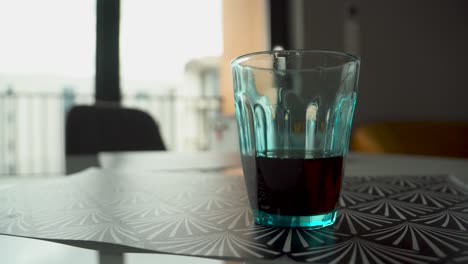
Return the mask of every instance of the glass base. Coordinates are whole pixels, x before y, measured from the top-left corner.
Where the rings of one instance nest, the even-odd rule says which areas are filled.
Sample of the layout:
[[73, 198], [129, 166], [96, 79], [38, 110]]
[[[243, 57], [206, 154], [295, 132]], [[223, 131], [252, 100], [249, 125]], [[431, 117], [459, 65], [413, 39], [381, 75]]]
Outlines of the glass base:
[[308, 216], [288, 216], [272, 214], [269, 214], [259, 210], [253, 210], [254, 217], [257, 224], [261, 225], [281, 227], [297, 228], [316, 229], [322, 228], [331, 225], [335, 222], [336, 218], [336, 210], [326, 213]]

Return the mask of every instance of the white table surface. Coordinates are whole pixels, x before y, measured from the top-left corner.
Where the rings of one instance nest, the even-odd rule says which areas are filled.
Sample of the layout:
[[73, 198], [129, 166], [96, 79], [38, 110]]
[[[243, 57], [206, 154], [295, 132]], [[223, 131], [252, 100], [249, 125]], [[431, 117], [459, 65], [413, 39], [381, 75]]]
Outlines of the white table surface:
[[[345, 174], [349, 175], [364, 176], [393, 175], [450, 174], [455, 176], [464, 182], [468, 184], [468, 159], [459, 159], [398, 155], [373, 155], [358, 153], [351, 153], [348, 157]], [[99, 156], [102, 166], [108, 168], [126, 169], [137, 168], [141, 170], [175, 170], [179, 168], [184, 170], [192, 168], [206, 170], [240, 166], [240, 161], [238, 153], [218, 153], [214, 152], [185, 154], [166, 152], [122, 152], [118, 153], [104, 153]], [[1, 263], [122, 263], [122, 258], [114, 254], [100, 254], [95, 250], [87, 249], [46, 241], [25, 238], [0, 235], [0, 243]], [[123, 255], [123, 263], [240, 263], [208, 259], [145, 253], [129, 253]], [[0, 179], [0, 190], [27, 181], [41, 181], [37, 178], [29, 180], [24, 178], [4, 177]], [[281, 263], [280, 259], [273, 263]]]
[[372, 154], [356, 153], [351, 153], [348, 157], [345, 175], [361, 176], [359, 175], [365, 176], [372, 175], [376, 176], [389, 175], [415, 175], [428, 174], [432, 175], [437, 174], [448, 174], [453, 175], [466, 183], [468, 180], [468, 159], [447, 158], [423, 156], [405, 155]]
[[65, 263], [70, 264], [109, 264], [117, 264], [121, 263], [134, 264], [172, 263], [191, 264], [232, 264], [240, 262], [218, 260], [201, 258], [162, 254], [142, 253], [128, 253], [122, 254], [110, 253], [67, 245], [59, 243], [35, 239], [2, 235], [0, 235], [0, 263], [5, 264], [61, 264]]
[[239, 153], [233, 152], [197, 152], [187, 153], [164, 151], [139, 151], [137, 152], [104, 152], [99, 154], [98, 157], [99, 163], [101, 168], [122, 169], [153, 170], [191, 170], [196, 169], [207, 170], [220, 169], [240, 166], [241, 162]]
[[[348, 154], [345, 172], [346, 175], [359, 176], [375, 175], [390, 175], [451, 174], [455, 175], [463, 181], [468, 182], [468, 159], [445, 158], [437, 157], [406, 155], [370, 154], [352, 152]], [[99, 153], [99, 162], [101, 167], [110, 169], [165, 170], [198, 169], [218, 169], [241, 166], [239, 154], [230, 152], [225, 153], [215, 152], [191, 153], [163, 152], [164, 151], [148, 151], [144, 152], [131, 152]]]

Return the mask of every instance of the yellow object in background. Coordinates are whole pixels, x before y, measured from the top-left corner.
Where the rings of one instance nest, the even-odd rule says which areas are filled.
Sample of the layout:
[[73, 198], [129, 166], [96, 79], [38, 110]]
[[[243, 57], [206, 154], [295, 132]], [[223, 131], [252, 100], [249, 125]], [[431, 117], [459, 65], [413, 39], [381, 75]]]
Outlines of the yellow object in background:
[[355, 151], [374, 153], [395, 153], [440, 156], [468, 158], [468, 122], [428, 122], [420, 121], [418, 122], [388, 122], [366, 125], [357, 127], [353, 132], [351, 140], [351, 149]]

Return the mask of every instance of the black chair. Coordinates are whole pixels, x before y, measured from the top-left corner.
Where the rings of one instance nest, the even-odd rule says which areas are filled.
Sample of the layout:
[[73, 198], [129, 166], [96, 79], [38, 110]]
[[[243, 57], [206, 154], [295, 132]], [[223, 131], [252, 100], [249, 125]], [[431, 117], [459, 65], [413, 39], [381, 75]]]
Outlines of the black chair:
[[157, 124], [151, 116], [145, 112], [139, 110], [110, 105], [97, 105], [87, 106], [83, 105], [74, 107], [67, 113], [65, 135], [66, 141], [65, 145], [67, 174], [75, 172], [90, 166], [98, 165], [97, 156], [97, 152], [108, 151], [126, 151], [149, 150], [166, 150], [166, 148], [160, 134], [159, 129]]

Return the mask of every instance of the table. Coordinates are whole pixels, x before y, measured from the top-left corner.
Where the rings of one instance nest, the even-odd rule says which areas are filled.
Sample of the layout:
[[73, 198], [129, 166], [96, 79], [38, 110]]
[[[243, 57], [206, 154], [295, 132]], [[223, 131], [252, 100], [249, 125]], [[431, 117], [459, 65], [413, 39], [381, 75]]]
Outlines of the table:
[[[427, 173], [432, 174], [451, 174], [455, 175], [465, 182], [468, 182], [468, 159], [434, 157], [428, 156], [405, 155], [389, 154], [370, 154], [355, 152], [351, 152], [347, 158], [345, 175], [359, 175], [363, 176], [374, 175], [399, 175], [403, 174], [412, 175], [410, 174], [419, 175]], [[241, 166], [239, 154], [230, 152], [224, 153], [216, 152], [190, 153], [184, 153], [157, 151], [130, 152], [105, 152], [98, 155], [99, 162], [101, 167], [110, 169], [153, 170], [151, 171], [162, 170], [202, 169], [206, 170]]]
[[151, 264], [158, 263], [191, 264], [234, 264], [239, 262], [218, 260], [172, 255], [141, 253], [129, 253], [119, 254], [106, 252], [99, 254], [99, 246], [95, 250], [81, 247], [78, 245], [72, 246], [60, 243], [34, 239], [10, 236], [0, 235], [0, 251], [2, 255], [1, 260], [1, 264], [61, 264], [65, 263], [70, 264], [81, 264], [85, 263], [90, 264], [117, 264], [121, 263], [132, 264]]
[[[73, 264], [89, 263], [110, 264], [117, 264], [121, 263], [132, 264], [172, 263], [203, 264], [234, 264], [239, 262], [187, 257], [183, 256], [161, 254], [137, 253], [128, 253], [135, 250], [129, 251], [113, 245], [105, 245], [97, 244], [87, 245], [76, 242], [66, 243], [54, 242], [45, 240], [35, 239], [5, 235], [0, 235], [0, 250], [1, 256], [0, 263], [5, 264], [27, 264], [31, 263], [40, 264], [60, 264], [64, 263]], [[30, 178], [10, 176], [0, 178], [0, 192], [5, 189], [21, 184], [32, 184], [62, 178], [57, 176], [48, 178]]]
[[154, 171], [163, 170], [175, 171], [186, 170], [213, 170], [237, 167], [241, 166], [240, 156], [239, 153], [233, 152], [190, 152], [186, 153], [166, 151], [131, 151], [125, 152], [107, 152], [99, 153], [98, 158], [100, 166], [103, 168], [123, 170], [150, 170]]
[[[376, 175], [400, 175], [401, 173], [419, 175], [426, 173], [437, 174], [445, 174], [450, 173], [455, 175], [466, 182], [468, 169], [468, 163], [466, 160], [433, 158], [409, 156], [391, 155], [370, 155], [353, 153], [349, 156], [346, 174], [375, 176]], [[141, 171], [148, 170], [175, 170], [171, 157], [177, 157], [172, 153], [147, 153], [105, 153], [108, 163], [103, 163], [104, 168], [114, 158], [118, 158], [119, 162], [113, 164], [119, 164], [119, 170], [123, 171], [138, 167]], [[201, 155], [197, 154], [187, 156], [192, 162], [202, 155], [204, 160], [210, 159], [210, 155], [215, 155], [219, 160], [223, 157], [228, 157], [234, 154], [206, 153]], [[214, 166], [207, 161], [207, 166], [200, 166], [196, 169], [204, 173], [209, 173], [225, 166]], [[109, 250], [115, 252], [132, 252], [134, 249], [120, 248]], [[179, 157], [179, 163], [184, 171], [187, 171], [188, 167], [181, 162]], [[102, 250], [103, 245], [92, 245], [95, 249]], [[237, 165], [234, 163], [226, 163], [227, 168]], [[161, 255], [147, 254], [145, 255], [153, 257]], [[158, 164], [157, 159], [165, 161], [161, 164]], [[139, 154], [144, 154], [144, 158], [138, 158]], [[84, 246], [78, 244], [75, 246]], [[149, 160], [154, 162], [147, 162]]]

